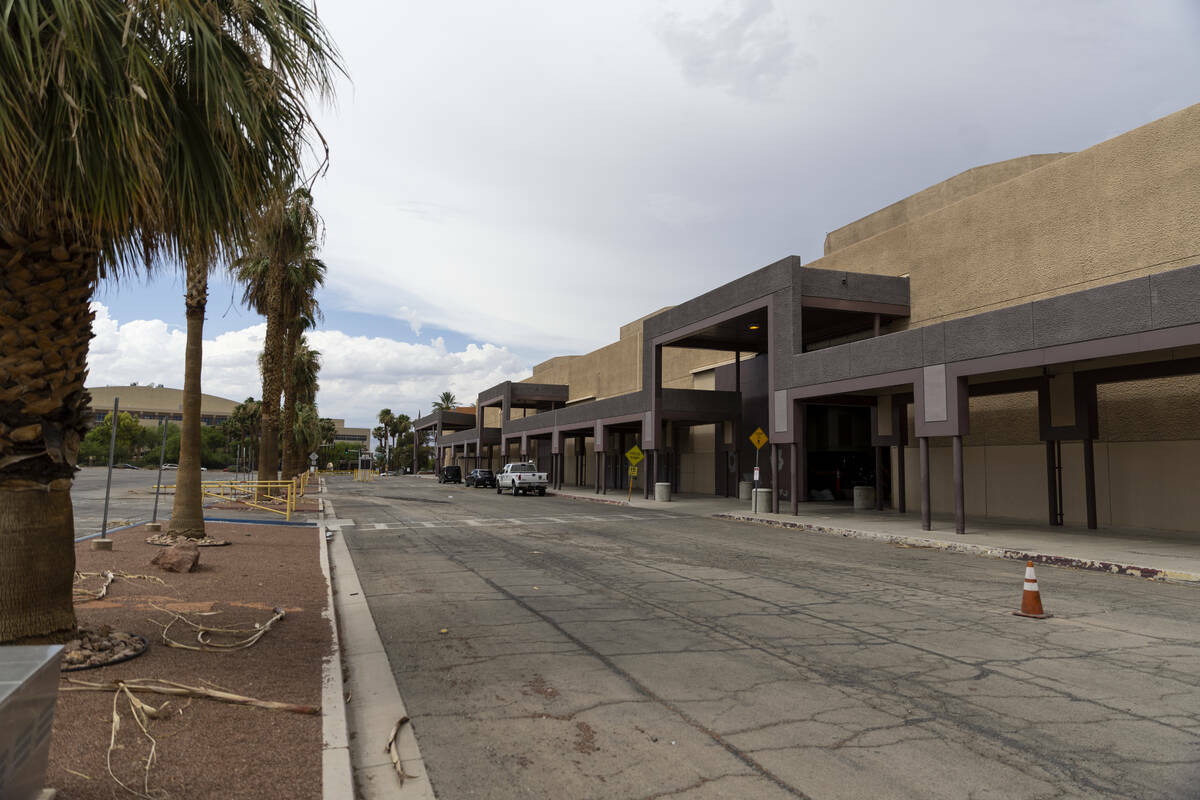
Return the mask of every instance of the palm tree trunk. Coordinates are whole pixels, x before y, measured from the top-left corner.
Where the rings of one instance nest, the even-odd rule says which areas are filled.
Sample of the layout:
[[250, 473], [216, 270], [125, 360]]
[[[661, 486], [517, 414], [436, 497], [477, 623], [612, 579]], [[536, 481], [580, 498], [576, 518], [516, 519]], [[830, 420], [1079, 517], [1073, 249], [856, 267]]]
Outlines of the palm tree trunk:
[[295, 400], [294, 362], [300, 334], [300, 326], [296, 320], [289, 321], [283, 360], [284, 367], [282, 371], [283, 381], [286, 384], [280, 434], [282, 449], [283, 479], [290, 479], [295, 473], [295, 421], [296, 417]]
[[282, 315], [283, 264], [272, 260], [267, 277], [267, 297], [268, 303], [267, 326], [264, 343], [263, 372], [263, 395], [261, 413], [261, 436], [259, 454], [259, 480], [273, 481], [278, 479], [278, 470], [280, 426], [280, 401], [282, 382], [282, 353], [284, 342], [284, 322]]
[[88, 343], [93, 335], [90, 302], [97, 276], [96, 252], [75, 242], [65, 247], [59, 234], [47, 230], [24, 236], [13, 230], [0, 230], [0, 381], [0, 644], [24, 640], [67, 640], [75, 628], [72, 592], [74, 569], [74, 529], [70, 490], [82, 434], [86, 431], [90, 400], [84, 388]]
[[201, 480], [201, 377], [203, 357], [203, 330], [207, 296], [207, 265], [187, 264], [185, 305], [187, 328], [180, 451], [172, 516], [168, 529], [170, 533], [193, 538], [205, 538]]

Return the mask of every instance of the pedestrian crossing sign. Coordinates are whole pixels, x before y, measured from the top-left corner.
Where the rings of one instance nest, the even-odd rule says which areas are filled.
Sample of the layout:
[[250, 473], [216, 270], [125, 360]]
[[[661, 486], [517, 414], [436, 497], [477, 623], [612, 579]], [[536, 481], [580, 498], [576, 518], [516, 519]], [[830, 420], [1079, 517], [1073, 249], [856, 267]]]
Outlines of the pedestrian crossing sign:
[[763, 431], [761, 427], [759, 427], [753, 432], [749, 438], [756, 448], [760, 450], [768, 441], [768, 437]]
[[636, 467], [645, 457], [643, 451], [635, 444], [624, 454], [632, 467]]

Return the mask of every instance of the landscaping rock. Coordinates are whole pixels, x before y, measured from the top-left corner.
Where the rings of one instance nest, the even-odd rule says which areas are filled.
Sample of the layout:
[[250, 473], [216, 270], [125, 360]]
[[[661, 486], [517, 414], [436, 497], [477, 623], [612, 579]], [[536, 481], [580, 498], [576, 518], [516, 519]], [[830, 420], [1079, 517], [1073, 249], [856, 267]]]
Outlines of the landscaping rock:
[[164, 570], [179, 573], [196, 571], [199, 560], [199, 549], [196, 545], [182, 541], [160, 552], [150, 562]]

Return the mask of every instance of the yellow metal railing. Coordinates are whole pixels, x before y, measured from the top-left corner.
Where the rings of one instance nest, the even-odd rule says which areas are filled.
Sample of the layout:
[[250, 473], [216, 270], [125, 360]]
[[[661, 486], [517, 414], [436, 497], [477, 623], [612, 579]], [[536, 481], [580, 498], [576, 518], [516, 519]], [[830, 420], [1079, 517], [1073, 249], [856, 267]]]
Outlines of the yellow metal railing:
[[[309, 475], [305, 473], [290, 480], [278, 481], [236, 480], [204, 481], [200, 483], [202, 496], [225, 500], [236, 501], [253, 508], [283, 515], [288, 522], [296, 508], [299, 497], [303, 496], [309, 481]], [[282, 508], [265, 504], [268, 498], [282, 501]], [[177, 485], [163, 485], [156, 488], [176, 490]]]

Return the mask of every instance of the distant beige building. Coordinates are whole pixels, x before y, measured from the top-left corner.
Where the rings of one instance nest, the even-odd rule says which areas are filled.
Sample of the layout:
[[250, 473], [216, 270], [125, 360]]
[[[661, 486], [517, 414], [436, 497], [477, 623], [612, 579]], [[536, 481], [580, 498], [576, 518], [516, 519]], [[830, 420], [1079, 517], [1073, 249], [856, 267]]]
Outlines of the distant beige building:
[[[92, 395], [91, 406], [95, 422], [102, 422], [106, 415], [111, 412], [115, 398], [119, 400], [119, 411], [129, 413], [144, 426], [157, 426], [162, 420], [182, 422], [183, 390], [150, 385], [92, 387], [86, 389]], [[239, 402], [208, 394], [201, 394], [201, 423], [206, 426], [215, 426], [227, 421]]]
[[[619, 340], [588, 354], [559, 356], [536, 366], [530, 379], [484, 388], [472, 413], [438, 412], [415, 422], [418, 430], [435, 431], [440, 461], [497, 466], [509, 459], [534, 458], [555, 482], [619, 490], [631, 480], [624, 454], [636, 443], [646, 455], [632, 484], [648, 497], [655, 482], [669, 483], [675, 491], [736, 496], [760, 464], [759, 480], [780, 510], [814, 499], [848, 500], [855, 487], [874, 488], [879, 507], [921, 510], [926, 527], [933, 512], [952, 513], [960, 531], [971, 516], [1058, 524], [1200, 530], [1200, 395], [1200, 104], [1078, 152], [1026, 156], [968, 170], [827, 234], [823, 257], [806, 265], [793, 255], [621, 327]], [[770, 441], [757, 453], [749, 435], [760, 427]]]
[[[115, 398], [119, 398], [119, 411], [129, 413], [144, 426], [157, 426], [164, 420], [178, 423], [182, 421], [182, 390], [160, 386], [146, 385], [91, 387], [86, 390], [92, 395], [91, 408], [94, 422], [99, 423], [111, 412]], [[208, 394], [201, 394], [201, 424], [205, 426], [220, 425], [229, 419], [234, 409], [240, 402]], [[346, 428], [344, 419], [333, 418], [336, 428], [335, 441], [367, 444], [368, 428]]]

